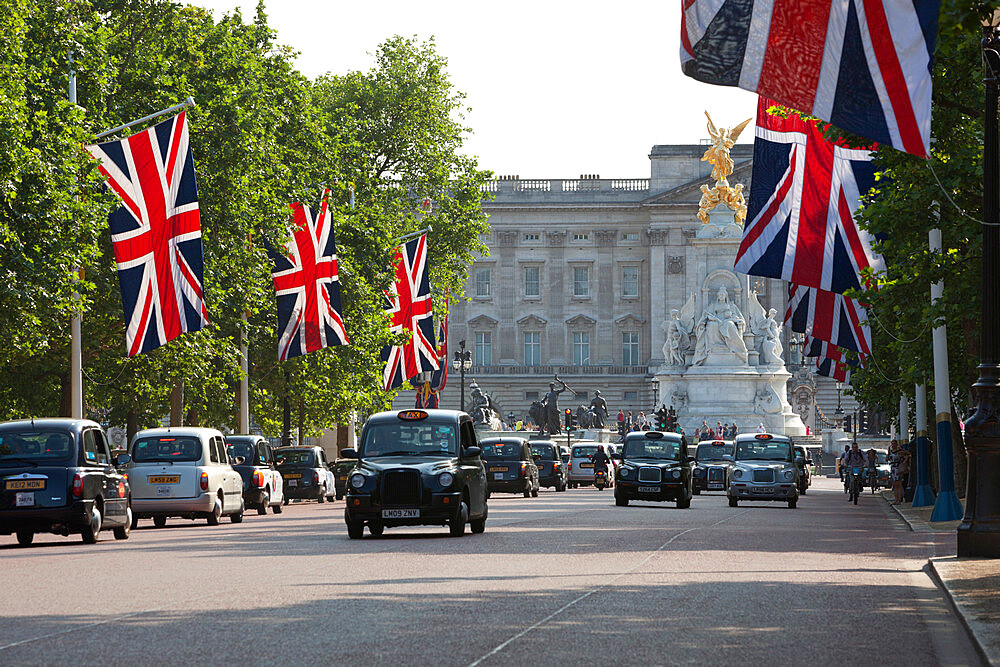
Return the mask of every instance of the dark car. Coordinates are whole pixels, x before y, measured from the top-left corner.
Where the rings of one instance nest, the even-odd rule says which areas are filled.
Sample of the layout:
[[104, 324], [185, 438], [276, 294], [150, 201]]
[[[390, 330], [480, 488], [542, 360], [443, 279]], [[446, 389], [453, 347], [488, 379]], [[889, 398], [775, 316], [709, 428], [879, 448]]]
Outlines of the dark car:
[[675, 501], [678, 508], [689, 508], [693, 496], [691, 466], [694, 459], [688, 456], [686, 439], [680, 434], [655, 431], [627, 433], [620, 452], [616, 455], [622, 462], [616, 473], [617, 481], [615, 492], [616, 506], [627, 506], [630, 500]]
[[447, 525], [451, 536], [463, 536], [467, 522], [473, 533], [483, 533], [488, 515], [486, 476], [476, 433], [470, 415], [460, 411], [432, 409], [380, 412], [366, 420], [358, 450], [343, 449], [341, 456], [357, 459], [357, 467], [349, 477], [345, 519], [350, 539], [361, 539], [366, 524], [372, 537], [381, 536], [386, 527], [422, 525]]
[[566, 491], [568, 482], [568, 471], [567, 462], [563, 458], [560, 448], [551, 440], [532, 440], [529, 444], [538, 469], [539, 485], [543, 487], [553, 487], [558, 492]]
[[537, 497], [539, 490], [539, 470], [527, 440], [519, 437], [492, 437], [481, 440], [482, 456], [486, 466], [488, 495], [496, 492], [523, 493], [524, 497]]
[[19, 545], [30, 546], [36, 533], [47, 532], [63, 535], [79, 533], [85, 543], [96, 543], [102, 528], [112, 527], [116, 539], [127, 539], [132, 525], [132, 514], [128, 479], [113, 467], [107, 439], [101, 427], [93, 421], [68, 419], [35, 419], [0, 424], [0, 534], [16, 534]]
[[265, 515], [270, 507], [276, 514], [282, 512], [284, 497], [284, 485], [282, 477], [275, 464], [272, 450], [267, 440], [260, 435], [230, 435], [225, 438], [229, 458], [233, 469], [239, 473], [242, 479], [244, 504], [248, 508], [255, 508], [260, 515]]
[[809, 486], [811, 486], [811, 479], [810, 468], [812, 464], [812, 460], [806, 448], [802, 446], [794, 446], [796, 467], [798, 467], [798, 490], [801, 495], [805, 495]]
[[331, 465], [331, 469], [334, 475], [335, 481], [336, 501], [341, 499], [347, 494], [347, 485], [349, 477], [357, 465], [357, 459], [345, 459], [341, 458]]
[[287, 504], [290, 499], [317, 500], [320, 504], [335, 497], [335, 485], [333, 473], [331, 472], [323, 449], [317, 446], [297, 446], [295, 447], [281, 447], [273, 450], [278, 472], [281, 474], [284, 484], [284, 503]]
[[698, 495], [703, 491], [718, 491], [725, 492], [728, 484], [729, 470], [732, 464], [733, 445], [732, 441], [717, 440], [713, 441], [701, 441], [696, 448], [694, 467], [692, 471], [693, 478], [692, 487], [694, 495]]

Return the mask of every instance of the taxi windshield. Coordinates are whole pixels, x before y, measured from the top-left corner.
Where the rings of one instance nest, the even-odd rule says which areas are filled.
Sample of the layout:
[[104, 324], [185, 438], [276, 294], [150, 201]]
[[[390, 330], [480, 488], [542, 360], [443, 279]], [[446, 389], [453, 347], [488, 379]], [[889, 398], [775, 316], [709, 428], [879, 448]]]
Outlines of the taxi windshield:
[[572, 448], [572, 458], [591, 458], [597, 451], [597, 445], [593, 446], [577, 446]]
[[136, 462], [191, 462], [199, 460], [202, 455], [202, 447], [199, 438], [170, 436], [157, 436], [138, 439], [134, 443], [132, 449], [132, 459]]
[[545, 460], [551, 460], [555, 458], [554, 449], [552, 445], [546, 444], [531, 444], [532, 456], [537, 456]]
[[767, 441], [750, 440], [736, 443], [736, 460], [792, 461], [791, 448], [788, 442], [778, 441], [773, 440]]
[[414, 422], [391, 422], [370, 423], [365, 429], [359, 456], [367, 458], [386, 456], [455, 456], [457, 452], [457, 433], [455, 424], [443, 424], [424, 421]]
[[729, 447], [724, 445], [699, 445], [696, 452], [696, 461], [723, 461], [725, 455], [731, 455], [733, 450]]
[[0, 463], [7, 462], [16, 463], [26, 461], [38, 462], [55, 461], [62, 461], [71, 457], [76, 452], [70, 433], [50, 431], [7, 431], [0, 433]]
[[250, 442], [233, 442], [227, 446], [227, 452], [230, 460], [236, 463], [238, 458], [242, 458], [244, 463], [250, 463], [254, 462], [255, 448]]
[[642, 458], [646, 458], [675, 461], [679, 458], [680, 443], [672, 440], [650, 440], [644, 438], [640, 439], [633, 439], [627, 440], [624, 446], [624, 450], [623, 457], [627, 459]]
[[490, 444], [482, 443], [482, 458], [493, 460], [519, 460], [521, 456], [521, 447], [520, 443], [509, 443], [505, 444], [499, 443]]
[[312, 449], [279, 449], [274, 451], [275, 458], [277, 465], [298, 465], [308, 467], [316, 467], [315, 457]]

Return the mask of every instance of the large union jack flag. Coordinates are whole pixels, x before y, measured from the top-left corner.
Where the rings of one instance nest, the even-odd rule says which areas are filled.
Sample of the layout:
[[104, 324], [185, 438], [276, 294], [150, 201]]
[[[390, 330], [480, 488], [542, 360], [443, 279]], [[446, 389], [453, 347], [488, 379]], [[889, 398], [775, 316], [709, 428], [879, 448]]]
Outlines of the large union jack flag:
[[852, 366], [846, 362], [823, 357], [816, 358], [816, 367], [814, 372], [819, 375], [832, 378], [840, 382], [850, 383], [852, 372]]
[[808, 336], [806, 336], [803, 346], [803, 356], [810, 357], [819, 357], [843, 363], [853, 368], [862, 367], [866, 365], [866, 356], [863, 354], [853, 354], [850, 352], [825, 341]]
[[386, 390], [398, 387], [421, 372], [438, 370], [440, 366], [434, 338], [433, 315], [427, 257], [427, 235], [423, 234], [396, 249], [393, 262], [395, 281], [392, 289], [384, 292], [385, 302], [384, 308], [391, 318], [390, 329], [393, 333], [403, 333], [410, 338], [403, 346], [384, 346], [381, 357], [384, 362], [383, 381]]
[[932, 63], [941, 0], [682, 0], [681, 59], [683, 73], [703, 82], [744, 88], [808, 113], [868, 139], [920, 156], [928, 154], [931, 119]]
[[787, 118], [769, 115], [766, 111], [773, 103], [760, 97], [758, 108], [752, 179], [747, 220], [735, 264], [737, 270], [748, 274], [783, 279], [798, 284], [839, 293], [862, 286], [861, 271], [869, 266], [877, 272], [884, 270], [884, 261], [872, 249], [870, 235], [857, 226], [853, 216], [859, 205], [859, 197], [875, 186], [874, 169], [869, 150], [851, 149], [826, 140], [816, 123], [804, 121], [795, 112]]
[[195, 173], [185, 113], [181, 114], [125, 139], [87, 146], [87, 150], [100, 161], [99, 169], [106, 178], [106, 184], [124, 204], [108, 216], [126, 322], [126, 348], [130, 357], [165, 344], [182, 333], [196, 331], [208, 323], [203, 290], [203, 262], [202, 239]]
[[803, 333], [815, 339], [828, 342], [835, 346], [866, 355], [871, 353], [871, 334], [867, 311], [859, 302], [843, 295], [798, 285], [790, 284], [786, 311], [784, 321], [792, 331]]
[[302, 355], [327, 347], [349, 343], [341, 311], [340, 285], [332, 216], [328, 203], [329, 191], [324, 191], [319, 215], [314, 219], [310, 208], [300, 203], [291, 204], [293, 234], [283, 252], [270, 251], [273, 263], [272, 278], [276, 293], [279, 328], [279, 360]]
[[439, 325], [437, 356], [439, 367], [432, 375], [430, 382], [425, 383], [418, 388], [416, 398], [416, 408], [438, 408], [440, 401], [440, 392], [445, 388], [447, 381], [448, 328], [449, 330], [448, 300], [446, 297], [446, 312]]

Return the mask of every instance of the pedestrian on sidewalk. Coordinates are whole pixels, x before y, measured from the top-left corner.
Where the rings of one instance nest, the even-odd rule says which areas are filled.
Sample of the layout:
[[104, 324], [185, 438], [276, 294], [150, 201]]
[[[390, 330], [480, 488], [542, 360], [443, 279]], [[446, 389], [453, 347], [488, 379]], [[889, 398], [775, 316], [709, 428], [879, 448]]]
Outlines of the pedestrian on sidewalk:
[[892, 440], [890, 444], [890, 450], [888, 458], [890, 465], [890, 481], [892, 486], [894, 498], [893, 504], [901, 504], [903, 500], [903, 491], [904, 475], [908, 476], [909, 470], [909, 457], [905, 450], [899, 446], [897, 440]]

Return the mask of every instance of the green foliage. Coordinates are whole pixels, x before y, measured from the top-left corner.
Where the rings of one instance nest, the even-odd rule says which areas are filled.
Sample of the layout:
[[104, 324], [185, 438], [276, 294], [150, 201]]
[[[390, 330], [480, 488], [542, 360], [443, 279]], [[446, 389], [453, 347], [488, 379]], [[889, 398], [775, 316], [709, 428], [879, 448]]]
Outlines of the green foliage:
[[[375, 69], [310, 81], [294, 69], [294, 52], [278, 44], [260, 5], [251, 24], [236, 13], [216, 21], [205, 9], [157, 0], [0, 0], [0, 244], [0, 278], [11, 288], [0, 293], [0, 364], [11, 370], [0, 383], [0, 417], [65, 413], [68, 409], [69, 321], [75, 307], [83, 311], [87, 414], [109, 422], [151, 426], [168, 412], [171, 384], [183, 380], [188, 422], [235, 427], [241, 332], [247, 336], [254, 418], [272, 436], [278, 433], [285, 396], [289, 397], [294, 421], [311, 433], [344, 419], [353, 410], [365, 413], [387, 406], [393, 395], [381, 390], [380, 348], [392, 339], [381, 306], [381, 290], [390, 284], [391, 250], [397, 237], [431, 224], [431, 268], [435, 289], [460, 291], [472, 253], [486, 250], [478, 238], [488, 230], [479, 204], [486, 174], [462, 154], [461, 94], [454, 90], [433, 44], [394, 37], [379, 48]], [[121, 303], [105, 216], [119, 202], [106, 191], [92, 161], [79, 147], [100, 131], [172, 105], [191, 95], [198, 103], [188, 114], [198, 183], [205, 258], [204, 285], [210, 325], [130, 360], [125, 354]], [[299, 201], [315, 206], [323, 183], [332, 187], [344, 312], [351, 344], [278, 364], [275, 303], [266, 248], [287, 241], [288, 202]], [[66, 61], [72, 49], [78, 73], [79, 105], [66, 101]], [[430, 215], [416, 212], [424, 196], [435, 201]], [[348, 209], [348, 183], [356, 186], [356, 208]], [[76, 280], [76, 266], [86, 267], [85, 281]]]

